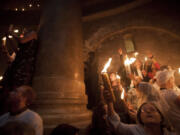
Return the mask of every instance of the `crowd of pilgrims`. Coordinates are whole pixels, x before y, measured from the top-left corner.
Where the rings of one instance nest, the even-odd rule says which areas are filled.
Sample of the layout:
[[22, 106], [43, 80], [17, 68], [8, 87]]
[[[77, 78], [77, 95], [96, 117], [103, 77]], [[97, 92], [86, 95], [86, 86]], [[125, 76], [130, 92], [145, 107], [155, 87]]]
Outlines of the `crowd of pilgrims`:
[[[99, 86], [100, 95], [100, 99], [97, 105], [93, 108], [92, 123], [87, 128], [86, 135], [180, 135], [180, 90], [175, 83], [174, 70], [169, 66], [162, 66], [157, 62], [152, 54], [148, 54], [148, 59], [143, 63], [137, 58], [135, 62], [131, 66], [131, 72], [128, 72], [124, 64], [125, 56], [121, 49], [118, 50], [119, 60], [119, 67], [117, 72], [108, 72], [112, 88], [111, 90], [106, 89], [103, 84]], [[20, 69], [29, 73], [33, 72], [33, 68], [27, 68], [25, 65], [31, 63], [34, 59], [31, 57], [21, 59], [21, 57], [25, 55], [27, 50], [31, 52], [30, 54], [34, 56], [34, 51], [30, 51], [34, 47], [32, 43], [28, 47], [23, 45], [38, 39], [36, 33], [32, 32], [27, 37], [18, 40], [18, 41], [22, 47], [17, 50], [15, 59], [10, 57], [11, 63], [7, 70], [1, 83], [1, 101], [6, 99], [5, 106], [8, 111], [0, 116], [0, 135], [43, 135], [43, 121], [40, 115], [29, 108], [29, 107], [33, 102], [36, 96], [35, 92], [28, 82], [31, 82], [31, 76], [25, 77], [26, 73], [21, 74], [20, 72], [14, 71], [16, 67], [24, 66], [26, 67]], [[61, 124], [52, 130], [51, 135], [77, 135], [81, 129], [68, 124]], [[21, 82], [22, 86], [15, 82]], [[16, 77], [21, 81], [14, 80]], [[2, 96], [4, 90], [6, 94]], [[114, 94], [115, 100], [112, 98]], [[4, 47], [4, 52], [7, 52]]]

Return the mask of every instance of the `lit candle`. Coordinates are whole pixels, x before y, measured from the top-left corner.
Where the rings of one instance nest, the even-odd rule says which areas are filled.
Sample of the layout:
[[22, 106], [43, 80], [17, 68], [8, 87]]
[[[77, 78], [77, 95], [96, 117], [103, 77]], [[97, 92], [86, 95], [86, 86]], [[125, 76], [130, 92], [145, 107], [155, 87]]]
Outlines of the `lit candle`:
[[8, 35], [8, 38], [12, 39], [14, 37], [12, 35]]
[[4, 37], [2, 39], [2, 45], [4, 45], [5, 47], [6, 43], [6, 39], [8, 38]]
[[134, 55], [136, 57], [140, 54], [137, 52], [135, 52]]
[[130, 60], [130, 64], [133, 64], [136, 60], [137, 59], [133, 57], [128, 60]]
[[146, 56], [145, 58], [145, 62], [146, 62], [148, 58]]
[[145, 67], [146, 61], [149, 59], [146, 57], [144, 58], [145, 62], [143, 62], [143, 69], [145, 69]]
[[128, 57], [128, 55], [126, 59], [124, 62], [125, 67], [127, 74], [131, 74], [131, 72], [130, 63], [131, 63]]
[[14, 33], [19, 33], [19, 31], [20, 30], [16, 29], [15, 28]]
[[116, 73], [116, 78], [118, 85], [120, 85], [120, 81], [121, 77]]
[[3, 76], [0, 76], [0, 80], [4, 79], [3, 78]]
[[122, 78], [117, 74], [116, 73], [116, 78], [120, 80]]
[[123, 101], [125, 93], [125, 92], [124, 88], [122, 88], [121, 98]]
[[104, 88], [105, 90], [109, 90], [109, 92], [111, 93], [114, 103], [115, 101], [115, 97], [113, 92], [112, 89], [109, 76], [107, 72], [108, 67], [109, 67], [112, 60], [112, 58], [109, 58], [108, 62], [105, 64], [104, 68], [101, 73], [103, 82], [104, 84]]

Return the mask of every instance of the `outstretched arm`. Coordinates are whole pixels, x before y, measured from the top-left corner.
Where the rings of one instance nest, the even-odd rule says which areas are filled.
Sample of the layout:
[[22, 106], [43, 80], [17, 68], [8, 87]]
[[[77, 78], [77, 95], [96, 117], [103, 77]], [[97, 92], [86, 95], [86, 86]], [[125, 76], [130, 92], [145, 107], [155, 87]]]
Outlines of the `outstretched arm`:
[[122, 123], [120, 120], [120, 119], [119, 115], [115, 112], [113, 104], [113, 99], [111, 94], [108, 90], [104, 90], [104, 99], [105, 99], [108, 106], [108, 120], [114, 131], [118, 134], [132, 135], [131, 134], [131, 130], [129, 129], [133, 126], [130, 127], [130, 125]]

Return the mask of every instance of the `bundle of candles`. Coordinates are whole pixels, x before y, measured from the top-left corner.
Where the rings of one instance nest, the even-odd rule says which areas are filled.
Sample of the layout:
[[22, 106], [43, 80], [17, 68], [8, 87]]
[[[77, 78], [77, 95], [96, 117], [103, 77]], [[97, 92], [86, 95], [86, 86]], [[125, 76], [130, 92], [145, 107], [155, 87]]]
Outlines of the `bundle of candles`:
[[[111, 63], [112, 59], [113, 58], [109, 58], [108, 62], [106, 63], [102, 71], [101, 70], [102, 79], [104, 84], [104, 88], [107, 90], [109, 90], [112, 95], [113, 99], [114, 102], [116, 100], [112, 90], [111, 82], [109, 76], [107, 72], [107, 70], [109, 67]], [[129, 59], [127, 55], [125, 60], [124, 63], [126, 70], [127, 74], [131, 74], [131, 66], [130, 68], [131, 64], [133, 64], [136, 60], [136, 58], [134, 58], [140, 53], [136, 52], [134, 54], [135, 57], [130, 58]], [[125, 94], [124, 88], [120, 88], [122, 89], [121, 98], [123, 101], [124, 97], [124, 92]], [[149, 59], [146, 57], [144, 58], [143, 69], [145, 69], [145, 62]], [[120, 80], [120, 76], [117, 75], [116, 78]], [[180, 75], [180, 68], [178, 68], [178, 72]]]
[[107, 72], [108, 67], [109, 67], [112, 60], [112, 58], [109, 58], [108, 62], [106, 63], [102, 71], [101, 72], [103, 82], [104, 86], [104, 89], [109, 91], [111, 93], [114, 103], [116, 99], [115, 98], [114, 93], [113, 93], [111, 84], [109, 76]]

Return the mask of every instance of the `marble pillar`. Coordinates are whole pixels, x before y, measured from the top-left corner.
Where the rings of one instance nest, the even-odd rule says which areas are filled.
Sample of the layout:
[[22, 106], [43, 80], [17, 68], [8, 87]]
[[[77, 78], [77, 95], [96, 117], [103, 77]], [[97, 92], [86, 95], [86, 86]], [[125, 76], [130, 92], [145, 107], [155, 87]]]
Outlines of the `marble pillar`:
[[42, 14], [40, 29], [39, 34], [40, 44], [37, 57], [36, 70], [35, 75], [33, 81], [33, 87], [37, 92], [37, 98], [34, 109], [43, 117], [45, 129], [50, 129], [61, 123], [68, 123], [80, 127], [86, 126], [90, 123], [91, 117], [91, 112], [87, 110], [86, 106], [87, 102], [87, 98], [85, 94], [84, 75], [84, 69], [82, 51], [83, 40], [82, 37], [81, 14], [81, 9], [78, 0], [48, 0], [45, 4]]

